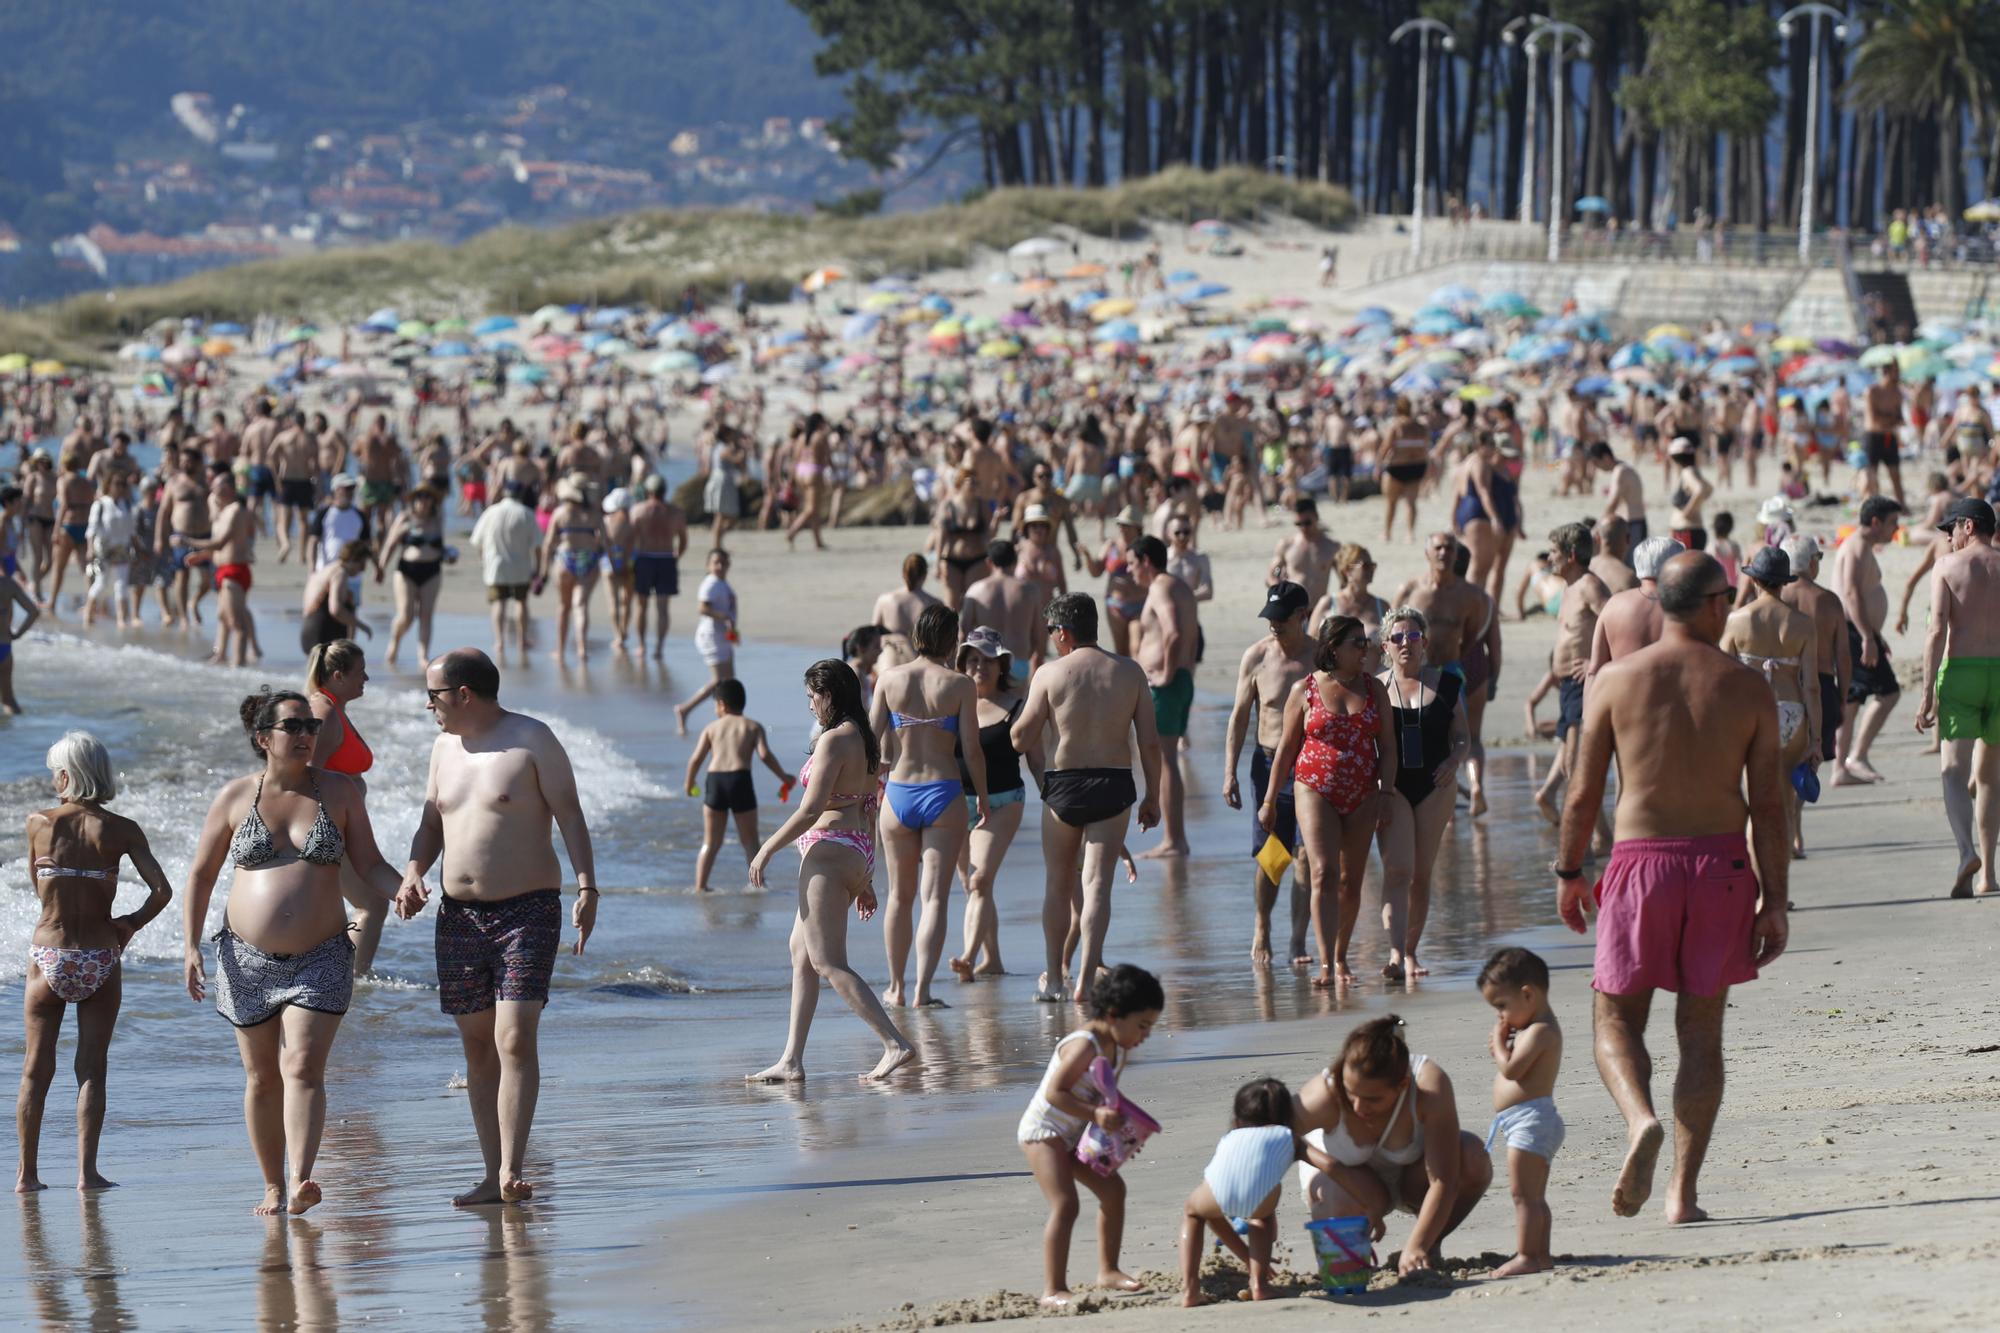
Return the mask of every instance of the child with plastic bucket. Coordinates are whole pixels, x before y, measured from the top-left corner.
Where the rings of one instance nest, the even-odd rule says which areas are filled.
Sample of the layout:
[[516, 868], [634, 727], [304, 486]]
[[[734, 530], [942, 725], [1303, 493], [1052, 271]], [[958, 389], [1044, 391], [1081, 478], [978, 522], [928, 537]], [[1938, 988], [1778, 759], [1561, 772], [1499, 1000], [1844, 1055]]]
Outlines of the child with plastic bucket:
[[1497, 1068], [1493, 1092], [1495, 1115], [1485, 1143], [1489, 1152], [1497, 1139], [1505, 1139], [1517, 1217], [1517, 1254], [1491, 1275], [1500, 1278], [1551, 1270], [1551, 1213], [1545, 1199], [1552, 1158], [1565, 1138], [1565, 1125], [1551, 1098], [1562, 1055], [1562, 1033], [1548, 1001], [1549, 972], [1545, 961], [1528, 950], [1510, 947], [1493, 954], [1477, 979], [1482, 994], [1499, 1016], [1488, 1043]]
[[[1183, 1283], [1183, 1306], [1192, 1307], [1210, 1303], [1199, 1284], [1203, 1234], [1207, 1229], [1248, 1267], [1249, 1285], [1241, 1299], [1266, 1300], [1278, 1295], [1270, 1281], [1276, 1210], [1285, 1176], [1296, 1162], [1304, 1159], [1322, 1171], [1335, 1169], [1329, 1156], [1298, 1138], [1292, 1127], [1293, 1102], [1289, 1090], [1277, 1079], [1261, 1078], [1241, 1086], [1234, 1097], [1232, 1129], [1223, 1136], [1197, 1187], [1186, 1202], [1180, 1239]], [[1235, 1223], [1244, 1223], [1241, 1235]]]
[[[1115, 1167], [1143, 1138], [1138, 1129], [1156, 1125], [1119, 1096], [1115, 1081], [1131, 1050], [1146, 1041], [1165, 1003], [1159, 980], [1137, 966], [1122, 964], [1100, 974], [1090, 990], [1090, 1020], [1059, 1042], [1042, 1080], [1017, 1129], [1017, 1138], [1050, 1209], [1043, 1237], [1045, 1278], [1042, 1306], [1060, 1310], [1074, 1301], [1067, 1282], [1067, 1262], [1072, 1232], [1079, 1212], [1078, 1182], [1097, 1196], [1100, 1210], [1100, 1271], [1095, 1285], [1124, 1293], [1142, 1290], [1142, 1284], [1119, 1268], [1127, 1190]], [[1087, 1131], [1095, 1131], [1087, 1165], [1080, 1148]]]

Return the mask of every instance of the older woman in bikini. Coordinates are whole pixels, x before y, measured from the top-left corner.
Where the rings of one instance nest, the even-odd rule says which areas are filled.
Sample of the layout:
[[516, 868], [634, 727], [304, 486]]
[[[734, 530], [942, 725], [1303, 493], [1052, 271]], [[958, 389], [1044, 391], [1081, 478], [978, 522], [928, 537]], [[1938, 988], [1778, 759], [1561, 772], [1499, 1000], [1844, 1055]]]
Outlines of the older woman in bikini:
[[[98, 1171], [97, 1151], [105, 1114], [108, 1049], [119, 1012], [122, 992], [120, 958], [128, 941], [167, 906], [172, 890], [137, 823], [102, 808], [116, 793], [109, 757], [101, 743], [85, 732], [68, 732], [49, 749], [46, 760], [58, 805], [28, 816], [26, 834], [34, 885], [42, 906], [29, 951], [31, 962], [24, 988], [25, 1042], [22, 1080], [16, 1115], [20, 1155], [16, 1193], [45, 1189], [37, 1171], [38, 1148], [43, 1109], [56, 1072], [56, 1049], [65, 1008], [74, 1005], [77, 1017], [78, 1189], [96, 1190], [115, 1186]], [[151, 891], [142, 906], [124, 916], [113, 916], [118, 866], [127, 858]]]

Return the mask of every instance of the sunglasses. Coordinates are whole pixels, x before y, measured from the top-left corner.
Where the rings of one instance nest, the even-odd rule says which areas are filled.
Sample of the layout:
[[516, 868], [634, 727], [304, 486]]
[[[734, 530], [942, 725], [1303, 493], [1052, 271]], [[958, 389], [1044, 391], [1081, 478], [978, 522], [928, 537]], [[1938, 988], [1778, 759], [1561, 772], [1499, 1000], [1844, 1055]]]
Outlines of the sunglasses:
[[447, 687], [426, 688], [424, 692], [428, 701], [435, 703], [440, 695], [448, 694], [460, 687], [446, 686]]
[[1388, 636], [1388, 642], [1397, 646], [1423, 643], [1425, 635], [1422, 631], [1412, 630], [1393, 633]]
[[322, 728], [322, 720], [317, 718], [286, 718], [278, 720], [262, 730], [269, 731], [281, 731], [288, 735], [316, 736]]

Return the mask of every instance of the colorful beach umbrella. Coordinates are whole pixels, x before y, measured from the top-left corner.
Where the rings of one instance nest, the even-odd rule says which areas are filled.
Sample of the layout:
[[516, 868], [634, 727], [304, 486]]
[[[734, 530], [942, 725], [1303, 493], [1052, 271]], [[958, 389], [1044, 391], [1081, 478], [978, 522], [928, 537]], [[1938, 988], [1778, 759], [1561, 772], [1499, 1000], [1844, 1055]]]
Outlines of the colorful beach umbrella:
[[476, 335], [485, 336], [513, 330], [518, 327], [517, 321], [510, 316], [497, 315], [483, 318], [472, 330]]

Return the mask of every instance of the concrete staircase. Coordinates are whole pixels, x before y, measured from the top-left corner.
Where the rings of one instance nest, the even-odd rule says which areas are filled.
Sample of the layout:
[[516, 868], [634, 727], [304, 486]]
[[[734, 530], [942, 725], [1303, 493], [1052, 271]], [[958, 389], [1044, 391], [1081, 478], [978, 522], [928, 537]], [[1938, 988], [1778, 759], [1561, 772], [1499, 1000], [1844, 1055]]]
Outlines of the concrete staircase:
[[1815, 269], [1796, 289], [1776, 320], [1785, 332], [1813, 339], [1837, 339], [1853, 342], [1859, 335], [1853, 309], [1843, 276], [1837, 269]]

